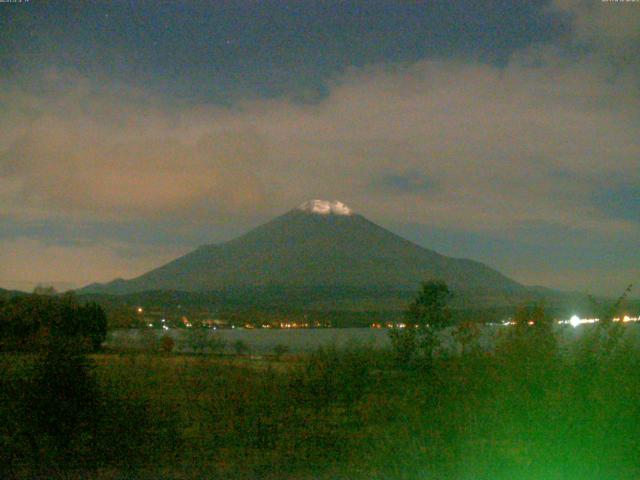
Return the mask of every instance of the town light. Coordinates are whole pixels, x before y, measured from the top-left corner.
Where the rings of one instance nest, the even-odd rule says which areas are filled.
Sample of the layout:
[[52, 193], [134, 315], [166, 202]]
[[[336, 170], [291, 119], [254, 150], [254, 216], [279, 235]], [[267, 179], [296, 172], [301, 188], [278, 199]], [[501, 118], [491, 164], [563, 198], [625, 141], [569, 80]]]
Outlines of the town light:
[[569, 323], [575, 328], [581, 324], [581, 320], [580, 319], [577, 315], [573, 315], [570, 319]]

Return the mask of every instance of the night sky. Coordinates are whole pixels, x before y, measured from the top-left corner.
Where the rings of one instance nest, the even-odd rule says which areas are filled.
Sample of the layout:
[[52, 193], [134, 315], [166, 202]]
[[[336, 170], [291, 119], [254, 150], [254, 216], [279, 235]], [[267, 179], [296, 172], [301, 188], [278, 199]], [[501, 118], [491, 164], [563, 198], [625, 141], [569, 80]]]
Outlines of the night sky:
[[467, 0], [422, 2], [350, 1], [81, 2], [24, 1], [0, 4], [0, 287], [29, 290], [41, 282], [63, 289], [138, 275], [202, 244], [227, 240], [312, 198], [338, 199], [378, 224], [442, 254], [481, 260], [523, 283], [601, 294], [616, 294], [640, 278], [640, 2], [614, 3], [597, 0], [513, 1]]

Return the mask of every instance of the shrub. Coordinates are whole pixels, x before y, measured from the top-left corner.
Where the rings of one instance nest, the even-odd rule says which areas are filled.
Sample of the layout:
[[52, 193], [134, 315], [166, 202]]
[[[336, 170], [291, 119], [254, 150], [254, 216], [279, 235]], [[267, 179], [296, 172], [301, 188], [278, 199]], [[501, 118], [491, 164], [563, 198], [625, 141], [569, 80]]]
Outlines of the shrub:
[[247, 354], [250, 350], [249, 345], [245, 342], [241, 340], [236, 340], [233, 344], [234, 351], [235, 351], [237, 355], [243, 355]]
[[481, 330], [477, 322], [462, 322], [453, 329], [452, 334], [453, 337], [460, 346], [460, 352], [462, 355], [469, 354], [474, 354], [480, 352], [479, 338], [480, 340]]
[[172, 352], [175, 346], [175, 342], [171, 336], [167, 335], [163, 335], [160, 339], [160, 349], [162, 353], [168, 354]]
[[398, 366], [405, 366], [410, 365], [418, 353], [418, 341], [416, 331], [414, 328], [406, 328], [404, 329], [393, 329], [389, 331], [389, 335], [391, 342], [391, 347], [394, 354], [395, 360]]
[[219, 354], [223, 352], [226, 346], [226, 342], [216, 333], [212, 333], [211, 329], [194, 327], [189, 329], [188, 329], [183, 338], [184, 345], [185, 349], [189, 350], [197, 355], [215, 354]]

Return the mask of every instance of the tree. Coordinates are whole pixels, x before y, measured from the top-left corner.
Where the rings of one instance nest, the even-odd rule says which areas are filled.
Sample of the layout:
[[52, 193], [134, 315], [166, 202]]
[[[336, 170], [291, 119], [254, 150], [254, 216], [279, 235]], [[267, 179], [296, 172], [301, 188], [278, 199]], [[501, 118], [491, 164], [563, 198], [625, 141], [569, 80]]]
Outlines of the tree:
[[633, 284], [629, 284], [615, 302], [611, 304], [601, 303], [594, 297], [590, 295], [588, 298], [592, 308], [600, 320], [599, 325], [608, 326], [613, 320], [613, 318], [620, 314], [621, 308], [625, 303], [629, 294], [633, 288]]
[[56, 289], [52, 286], [48, 286], [41, 284], [39, 284], [34, 288], [33, 293], [35, 295], [49, 296], [53, 296], [57, 295], [57, 293]]
[[64, 338], [77, 340], [87, 348], [98, 349], [106, 337], [107, 329], [107, 320], [103, 308], [94, 302], [81, 305], [73, 294], [69, 293], [58, 295], [39, 293], [11, 298], [0, 307], [0, 344], [4, 344], [9, 348], [20, 350], [39, 350], [55, 338]]
[[408, 323], [412, 325], [417, 325], [421, 327], [427, 327], [436, 330], [440, 330], [451, 325], [451, 313], [447, 305], [452, 295], [448, 287], [445, 282], [438, 280], [434, 280], [423, 283], [417, 296], [409, 306], [406, 315]]
[[614, 303], [600, 302], [590, 295], [588, 298], [593, 312], [599, 321], [594, 328], [588, 330], [583, 336], [580, 343], [580, 351], [579, 356], [582, 362], [591, 367], [598, 363], [600, 357], [606, 357], [610, 355], [620, 346], [625, 330], [623, 322], [613, 322], [615, 317], [621, 317], [623, 307], [634, 285], [630, 284], [626, 288]]
[[554, 359], [557, 353], [558, 345], [553, 326], [553, 319], [548, 314], [543, 303], [536, 303], [528, 305], [522, 305], [518, 307], [513, 317], [513, 325], [508, 328], [500, 340], [498, 346], [498, 351], [523, 358], [530, 362], [534, 361]]
[[437, 342], [437, 332], [450, 325], [452, 317], [447, 305], [452, 295], [445, 282], [438, 280], [431, 280], [423, 283], [416, 297], [409, 305], [405, 313], [406, 324], [404, 329], [395, 329], [390, 332], [392, 346], [398, 363], [405, 365], [411, 362], [421, 352], [426, 364], [430, 365], [432, 352]]
[[90, 302], [80, 308], [80, 312], [79, 313], [83, 319], [82, 334], [89, 339], [94, 350], [99, 350], [107, 335], [107, 318], [105, 313], [101, 306], [94, 302]]
[[32, 466], [38, 470], [37, 478], [45, 478], [51, 469], [66, 468], [72, 463], [81, 463], [83, 468], [93, 468], [91, 453], [78, 454], [78, 445], [84, 442], [91, 443], [99, 415], [99, 393], [97, 383], [92, 371], [92, 362], [87, 357], [79, 337], [53, 336], [36, 358], [33, 367], [33, 373], [25, 388], [21, 414], [23, 427], [28, 438], [31, 450]]

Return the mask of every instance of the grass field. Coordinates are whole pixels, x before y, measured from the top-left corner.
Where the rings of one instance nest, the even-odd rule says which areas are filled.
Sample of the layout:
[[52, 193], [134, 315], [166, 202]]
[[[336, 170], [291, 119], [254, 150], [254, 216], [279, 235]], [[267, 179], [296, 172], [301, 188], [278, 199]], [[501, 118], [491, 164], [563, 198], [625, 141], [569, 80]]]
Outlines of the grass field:
[[[586, 336], [568, 352], [561, 352], [553, 342], [518, 338], [505, 339], [493, 354], [471, 350], [463, 356], [440, 357], [431, 362], [399, 365], [391, 351], [354, 346], [344, 349], [326, 348], [304, 356], [275, 358], [228, 357], [149, 354], [96, 354], [86, 360], [91, 395], [73, 403], [80, 416], [60, 437], [54, 424], [39, 425], [39, 408], [51, 415], [61, 415], [57, 409], [73, 400], [64, 389], [73, 389], [78, 377], [64, 380], [61, 389], [38, 390], [41, 356], [9, 353], [1, 356], [2, 384], [0, 401], [2, 478], [115, 478], [336, 479], [631, 479], [640, 477], [640, 353], [633, 344], [620, 339], [612, 346], [596, 336]], [[64, 424], [68, 416], [58, 416]]]

